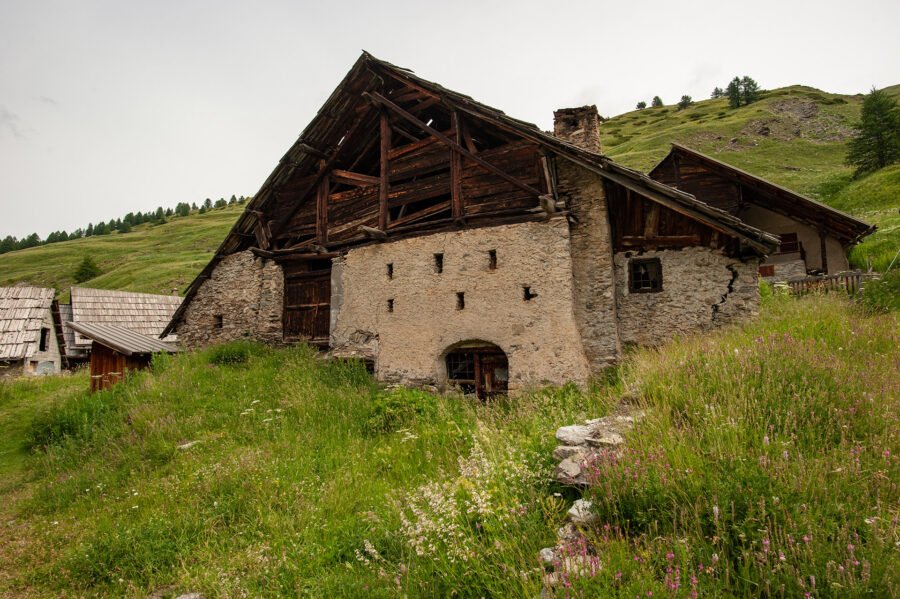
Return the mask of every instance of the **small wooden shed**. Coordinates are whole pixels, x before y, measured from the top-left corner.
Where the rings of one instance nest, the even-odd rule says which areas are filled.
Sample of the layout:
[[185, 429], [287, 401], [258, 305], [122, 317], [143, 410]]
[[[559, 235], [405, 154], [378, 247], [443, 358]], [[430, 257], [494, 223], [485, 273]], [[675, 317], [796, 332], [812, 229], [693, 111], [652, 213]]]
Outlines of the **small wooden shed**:
[[91, 340], [90, 372], [91, 376], [90, 388], [92, 392], [107, 389], [124, 379], [128, 371], [148, 368], [154, 353], [174, 353], [179, 350], [173, 345], [120, 326], [102, 324], [69, 322], [68, 326], [84, 337]]

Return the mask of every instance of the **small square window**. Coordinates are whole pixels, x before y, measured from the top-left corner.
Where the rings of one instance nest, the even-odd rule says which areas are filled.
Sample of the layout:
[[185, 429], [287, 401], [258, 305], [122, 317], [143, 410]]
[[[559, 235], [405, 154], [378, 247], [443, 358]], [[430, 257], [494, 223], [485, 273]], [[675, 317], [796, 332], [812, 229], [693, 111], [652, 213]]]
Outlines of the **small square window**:
[[434, 272], [438, 274], [442, 273], [444, 264], [444, 253], [436, 253], [433, 255], [434, 259]]
[[214, 315], [214, 324], [215, 328], [220, 329], [224, 328], [223, 327], [223, 315]]
[[49, 346], [49, 336], [50, 330], [47, 328], [42, 328], [41, 331], [39, 346], [39, 351], [47, 351]]
[[387, 276], [388, 280], [392, 280], [394, 275], [394, 267], [393, 263], [388, 263], [386, 268]]
[[630, 263], [630, 281], [629, 288], [632, 293], [650, 293], [662, 291], [662, 274], [661, 263], [658, 258], [652, 258], [650, 259], [632, 259]]
[[537, 297], [537, 293], [533, 292], [530, 286], [523, 286], [523, 301], [529, 301], [536, 297]]
[[497, 251], [492, 249], [488, 251], [489, 261], [489, 270], [497, 270]]
[[394, 311], [394, 299], [388, 299], [387, 302], [387, 312], [389, 313], [393, 313]]
[[457, 295], [456, 309], [461, 310], [465, 309], [465, 296], [464, 292], [457, 292], [456, 297]]

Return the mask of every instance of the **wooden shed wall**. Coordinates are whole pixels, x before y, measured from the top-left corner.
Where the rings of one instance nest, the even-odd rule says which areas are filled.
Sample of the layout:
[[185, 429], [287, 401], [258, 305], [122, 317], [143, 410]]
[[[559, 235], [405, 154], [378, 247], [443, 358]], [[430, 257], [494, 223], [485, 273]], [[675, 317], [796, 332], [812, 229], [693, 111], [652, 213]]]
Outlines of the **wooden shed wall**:
[[151, 356], [147, 354], [128, 356], [109, 348], [94, 341], [92, 345], [90, 367], [91, 381], [90, 388], [91, 392], [108, 389], [113, 385], [124, 379], [128, 371], [146, 368], [150, 365]]

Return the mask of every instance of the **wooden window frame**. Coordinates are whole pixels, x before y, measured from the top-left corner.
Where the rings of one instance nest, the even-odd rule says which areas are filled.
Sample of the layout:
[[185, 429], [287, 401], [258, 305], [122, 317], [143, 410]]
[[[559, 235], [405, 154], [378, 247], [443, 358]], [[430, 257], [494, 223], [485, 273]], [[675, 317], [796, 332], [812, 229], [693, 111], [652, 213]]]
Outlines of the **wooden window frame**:
[[[663, 271], [660, 258], [656, 257], [654, 258], [634, 258], [629, 261], [628, 272], [628, 281], [629, 293], [635, 294], [644, 293], [658, 293], [664, 291], [663, 280]], [[637, 288], [635, 277], [635, 269], [641, 265], [648, 265], [650, 264], [655, 265], [657, 274], [658, 284], [657, 288], [642, 286]], [[650, 279], [652, 282], [653, 278], [651, 275]]]

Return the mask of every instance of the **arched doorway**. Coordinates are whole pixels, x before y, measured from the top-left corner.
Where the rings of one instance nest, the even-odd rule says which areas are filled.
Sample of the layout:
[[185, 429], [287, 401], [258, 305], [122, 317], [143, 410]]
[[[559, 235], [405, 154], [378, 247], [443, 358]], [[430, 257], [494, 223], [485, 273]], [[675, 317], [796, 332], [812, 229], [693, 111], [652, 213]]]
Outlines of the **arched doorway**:
[[446, 354], [447, 384], [458, 386], [467, 394], [474, 394], [480, 399], [489, 399], [496, 396], [506, 394], [508, 390], [509, 370], [507, 355], [497, 346], [486, 342], [472, 341], [456, 345]]

